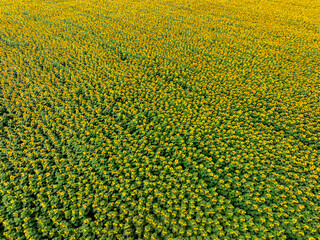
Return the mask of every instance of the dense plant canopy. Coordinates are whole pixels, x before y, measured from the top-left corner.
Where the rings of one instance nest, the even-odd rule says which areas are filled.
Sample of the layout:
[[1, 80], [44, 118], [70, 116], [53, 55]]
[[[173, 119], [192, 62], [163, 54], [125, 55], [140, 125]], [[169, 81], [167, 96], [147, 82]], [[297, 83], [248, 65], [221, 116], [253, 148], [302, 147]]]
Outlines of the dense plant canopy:
[[0, 233], [4, 239], [218, 239], [320, 239], [320, 75], [320, 2], [316, 0], [281, 0], [277, 1], [221, 0], [36, 0], [0, 0]]

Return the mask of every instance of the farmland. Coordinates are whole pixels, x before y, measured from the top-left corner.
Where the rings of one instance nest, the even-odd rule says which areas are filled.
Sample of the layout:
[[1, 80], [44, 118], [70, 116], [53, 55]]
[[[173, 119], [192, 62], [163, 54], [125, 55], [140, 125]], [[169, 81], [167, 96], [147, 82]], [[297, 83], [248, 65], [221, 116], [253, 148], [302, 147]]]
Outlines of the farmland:
[[315, 240], [320, 238], [320, 2], [316, 0], [240, 1], [226, 0], [32, 0], [0, 0], [0, 239], [23, 240], [58, 239], [129, 239], [182, 239], [302, 239]]

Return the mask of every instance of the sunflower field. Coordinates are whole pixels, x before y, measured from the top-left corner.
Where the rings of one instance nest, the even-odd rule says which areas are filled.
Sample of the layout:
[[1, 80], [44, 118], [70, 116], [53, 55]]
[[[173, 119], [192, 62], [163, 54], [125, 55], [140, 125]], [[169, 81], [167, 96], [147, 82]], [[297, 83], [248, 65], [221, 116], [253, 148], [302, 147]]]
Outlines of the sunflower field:
[[31, 240], [159, 239], [170, 240], [287, 239], [320, 240], [320, 1], [316, 0], [34, 0], [0, 0], [0, 239]]

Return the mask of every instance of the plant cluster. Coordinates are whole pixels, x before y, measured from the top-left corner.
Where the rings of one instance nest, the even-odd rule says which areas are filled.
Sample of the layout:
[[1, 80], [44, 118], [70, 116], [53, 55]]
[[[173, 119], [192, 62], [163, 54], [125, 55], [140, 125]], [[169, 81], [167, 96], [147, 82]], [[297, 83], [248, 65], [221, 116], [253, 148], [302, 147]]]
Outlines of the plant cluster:
[[319, 4], [313, 0], [262, 1], [148, 0], [26, 1], [0, 0], [0, 233], [4, 239], [69, 239], [253, 239], [320, 239], [320, 101], [319, 32]]

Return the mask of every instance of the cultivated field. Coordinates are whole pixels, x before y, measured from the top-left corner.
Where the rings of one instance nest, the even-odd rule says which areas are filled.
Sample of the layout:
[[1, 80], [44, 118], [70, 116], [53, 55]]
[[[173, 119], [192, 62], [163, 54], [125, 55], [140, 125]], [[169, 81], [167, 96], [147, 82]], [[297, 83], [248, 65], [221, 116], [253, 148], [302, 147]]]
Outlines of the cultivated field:
[[50, 0], [0, 0], [0, 239], [22, 240], [135, 239], [204, 239], [301, 239], [315, 240], [320, 238], [320, 1], [315, 0]]

